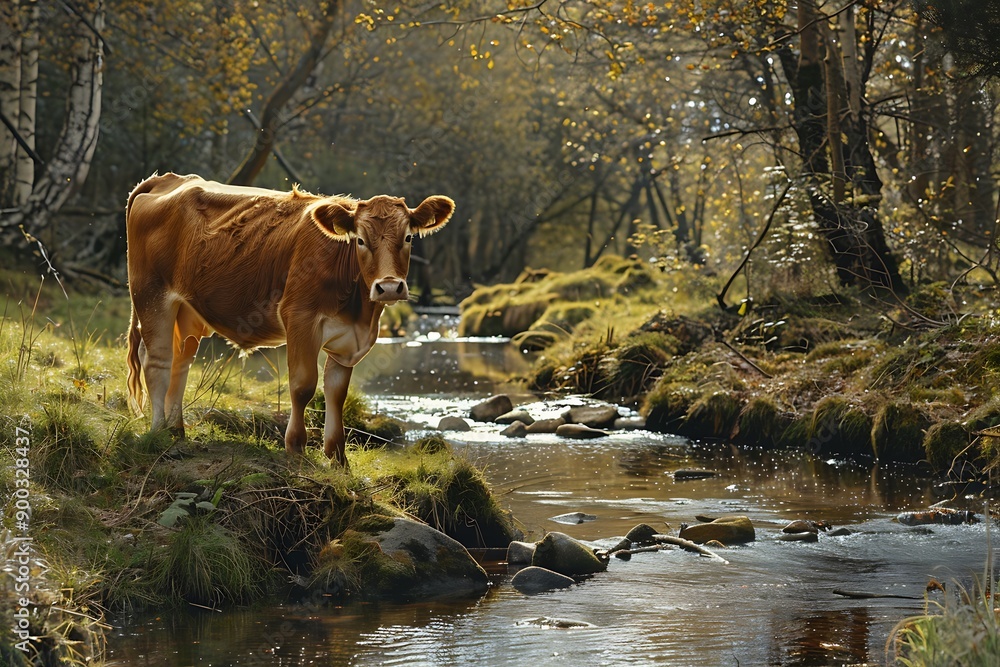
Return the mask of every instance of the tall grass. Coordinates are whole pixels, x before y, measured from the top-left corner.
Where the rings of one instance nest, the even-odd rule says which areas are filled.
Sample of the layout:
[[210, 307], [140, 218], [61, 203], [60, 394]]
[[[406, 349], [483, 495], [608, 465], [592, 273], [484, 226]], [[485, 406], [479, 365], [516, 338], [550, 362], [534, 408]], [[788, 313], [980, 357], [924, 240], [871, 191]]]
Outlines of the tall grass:
[[943, 603], [928, 601], [926, 614], [905, 619], [896, 626], [887, 645], [887, 655], [892, 645], [894, 663], [906, 667], [994, 667], [1000, 664], [1000, 612], [995, 595], [996, 583], [990, 536], [991, 517], [988, 506], [985, 512], [986, 518], [987, 553], [980, 587], [971, 591], [960, 583], [953, 586], [955, 590], [947, 592]]

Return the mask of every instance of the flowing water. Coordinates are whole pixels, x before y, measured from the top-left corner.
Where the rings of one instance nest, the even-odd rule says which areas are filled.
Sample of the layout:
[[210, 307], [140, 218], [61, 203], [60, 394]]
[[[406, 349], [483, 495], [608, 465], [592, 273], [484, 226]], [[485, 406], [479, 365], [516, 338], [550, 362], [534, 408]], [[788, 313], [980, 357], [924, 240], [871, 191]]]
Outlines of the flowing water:
[[[907, 528], [891, 520], [899, 511], [922, 508], [935, 501], [928, 481], [907, 470], [881, 470], [845, 461], [822, 461], [801, 453], [746, 451], [723, 445], [694, 445], [680, 438], [643, 432], [620, 433], [597, 441], [566, 441], [542, 435], [515, 440], [501, 438], [493, 426], [477, 425], [471, 432], [447, 436], [482, 465], [506, 505], [531, 536], [554, 529], [605, 547], [640, 521], [661, 528], [695, 522], [695, 515], [747, 514], [758, 528], [755, 544], [721, 551], [728, 565], [677, 550], [638, 554], [629, 561], [612, 559], [608, 571], [568, 589], [528, 597], [512, 589], [507, 567], [493, 567], [491, 591], [481, 599], [400, 604], [383, 603], [314, 608], [291, 604], [221, 613], [185, 611], [120, 620], [109, 638], [111, 666], [187, 667], [193, 665], [506, 665], [834, 665], [885, 664], [887, 638], [898, 621], [923, 610], [925, 587], [931, 578], [953, 586], [971, 583], [988, 555], [985, 524]], [[378, 346], [354, 378], [382, 411], [408, 420], [417, 434], [447, 414], [465, 416], [471, 404], [498, 389], [499, 380], [526, 363], [510, 346], [482, 341], [456, 341], [432, 335]], [[820, 536], [818, 543], [777, 542], [782, 525], [794, 518], [822, 519], [854, 531], [843, 537]], [[720, 474], [710, 479], [675, 481], [670, 472], [683, 467], [709, 468]], [[550, 517], [578, 510], [598, 518], [575, 526], [556, 523]], [[834, 594], [834, 589], [916, 597], [851, 599]], [[575, 401], [567, 398], [560, 403], [527, 406], [537, 418]]]

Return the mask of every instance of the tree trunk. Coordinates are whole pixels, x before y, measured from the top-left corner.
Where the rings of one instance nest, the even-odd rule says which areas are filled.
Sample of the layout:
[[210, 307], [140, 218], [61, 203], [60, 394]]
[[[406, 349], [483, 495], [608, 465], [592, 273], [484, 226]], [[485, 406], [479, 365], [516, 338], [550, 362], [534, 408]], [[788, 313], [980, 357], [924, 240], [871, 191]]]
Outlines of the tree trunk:
[[[5, 120], [13, 125], [16, 131], [20, 110], [21, 44], [21, 30], [19, 18], [19, 8], [17, 0], [4, 0], [0, 5], [0, 112]], [[0, 208], [6, 207], [13, 203], [14, 184], [16, 177], [16, 161], [17, 145], [14, 133], [4, 123], [0, 123]]]
[[[37, 97], [39, 35], [38, 31], [39, 11], [37, 0], [21, 0], [22, 35], [20, 64], [21, 74], [18, 126], [18, 132], [28, 148], [34, 152]], [[16, 172], [13, 199], [15, 205], [19, 206], [26, 203], [32, 191], [35, 175], [35, 165], [33, 157], [25, 148], [19, 146], [16, 155]]]
[[[868, 142], [867, 124], [862, 112], [855, 119], [850, 111], [845, 81], [857, 80], [864, 86], [864, 77], [852, 72], [850, 76], [838, 76], [843, 58], [834, 52], [828, 60], [826, 72], [820, 51], [825, 40], [829, 49], [835, 48], [832, 41], [823, 39], [824, 30], [829, 30], [827, 19], [816, 10], [815, 0], [802, 0], [798, 9], [800, 56], [797, 65], [786, 67], [787, 58], [782, 61], [792, 85], [795, 104], [793, 123], [798, 140], [807, 190], [814, 216], [830, 250], [841, 285], [905, 293], [906, 289], [894, 258], [888, 249], [877, 210], [882, 184], [877, 174]], [[839, 135], [847, 136], [847, 151], [843, 155], [841, 174], [835, 174], [826, 151], [842, 149], [840, 137], [831, 138], [831, 125], [840, 129]], [[850, 182], [854, 195], [839, 202], [836, 184], [832, 194], [824, 190], [825, 184], [845, 175]], [[834, 70], [833, 86], [838, 102], [829, 109], [828, 70]], [[837, 114], [838, 122], [832, 124], [828, 114]], [[856, 39], [856, 34], [844, 34], [843, 39]], [[856, 59], [851, 65], [858, 67]]]
[[104, 62], [103, 43], [99, 35], [104, 26], [103, 0], [94, 0], [88, 7], [77, 5], [82, 15], [87, 16], [87, 23], [80, 19], [75, 26], [76, 34], [67, 55], [70, 63], [70, 83], [67, 95], [64, 123], [53, 154], [24, 204], [5, 215], [0, 222], [0, 228], [11, 229], [23, 224], [26, 230], [36, 235], [50, 223], [52, 217], [72, 195], [76, 193], [86, 180], [99, 134]]
[[336, 17], [338, 7], [337, 0], [333, 0], [325, 6], [325, 12], [317, 21], [310, 36], [309, 44], [296, 65], [272, 93], [266, 102], [261, 117], [261, 128], [256, 134], [255, 143], [240, 166], [229, 179], [229, 183], [236, 185], [251, 185], [266, 164], [275, 143], [277, 134], [283, 121], [282, 114], [285, 106], [293, 96], [307, 81], [321, 59], [327, 39]]

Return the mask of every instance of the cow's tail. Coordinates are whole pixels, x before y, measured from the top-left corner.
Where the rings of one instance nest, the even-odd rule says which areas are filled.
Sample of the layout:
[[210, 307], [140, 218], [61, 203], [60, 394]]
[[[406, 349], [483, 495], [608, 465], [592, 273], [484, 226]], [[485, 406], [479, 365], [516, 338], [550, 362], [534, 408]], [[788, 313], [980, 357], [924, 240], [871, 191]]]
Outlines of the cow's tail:
[[[133, 413], [139, 416], [143, 416], [143, 408], [146, 398], [146, 392], [143, 382], [140, 349], [142, 342], [138, 324], [138, 320], [133, 303], [127, 339], [127, 361], [128, 371], [127, 378], [128, 404]], [[151, 192], [161, 178], [156, 173], [139, 183], [130, 193], [126, 207], [126, 225], [127, 231], [131, 224], [131, 213], [134, 201], [138, 195]], [[131, 284], [131, 267], [129, 267], [130, 279]]]
[[143, 408], [146, 398], [146, 393], [142, 377], [142, 367], [140, 357], [140, 347], [142, 342], [135, 310], [133, 305], [128, 333], [127, 362], [128, 370], [127, 379], [128, 403], [132, 411], [138, 416], [143, 416]]

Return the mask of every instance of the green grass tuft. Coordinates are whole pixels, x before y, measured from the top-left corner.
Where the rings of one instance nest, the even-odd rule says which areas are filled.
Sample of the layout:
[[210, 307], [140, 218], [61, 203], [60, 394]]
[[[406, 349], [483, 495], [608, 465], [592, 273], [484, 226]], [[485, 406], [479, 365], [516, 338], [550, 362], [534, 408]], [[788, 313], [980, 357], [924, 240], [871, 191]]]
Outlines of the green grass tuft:
[[225, 602], [250, 602], [261, 593], [262, 568], [259, 560], [247, 548], [246, 542], [239, 539], [231, 532], [203, 517], [194, 517], [187, 521], [181, 529], [172, 535], [167, 546], [155, 557], [154, 580], [158, 589], [169, 592], [176, 597], [192, 603], [212, 606]]

